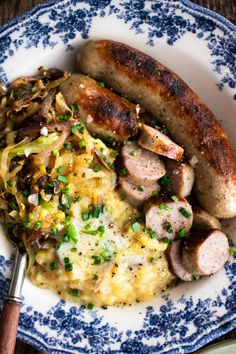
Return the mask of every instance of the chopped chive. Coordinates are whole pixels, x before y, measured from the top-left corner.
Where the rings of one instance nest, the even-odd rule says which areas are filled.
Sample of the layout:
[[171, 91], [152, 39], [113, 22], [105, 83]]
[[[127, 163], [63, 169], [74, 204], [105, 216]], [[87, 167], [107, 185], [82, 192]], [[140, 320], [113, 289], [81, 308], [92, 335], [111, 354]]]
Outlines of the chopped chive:
[[95, 281], [97, 281], [99, 278], [100, 277], [96, 274], [94, 274], [92, 279]]
[[17, 208], [17, 204], [15, 203], [11, 203], [10, 206], [13, 210], [16, 210]]
[[74, 253], [75, 251], [76, 253], [77, 249], [78, 248], [74, 247], [69, 250]]
[[67, 121], [71, 118], [70, 117], [69, 115], [65, 113], [66, 114], [60, 115], [59, 114], [58, 119], [63, 121]]
[[94, 218], [99, 218], [99, 216], [101, 212], [101, 208], [99, 207], [93, 207], [91, 211], [91, 216]]
[[73, 265], [71, 263], [67, 263], [66, 265], [65, 263], [65, 271], [68, 272], [72, 271], [73, 269]]
[[124, 167], [119, 170], [119, 174], [120, 176], [124, 176], [127, 175], [128, 172], [126, 168]]
[[193, 275], [193, 279], [196, 281], [200, 280], [201, 278], [201, 276], [199, 275]]
[[67, 214], [65, 217], [65, 224], [68, 225], [71, 223], [71, 219]]
[[104, 88], [106, 86], [104, 82], [102, 81], [101, 81], [97, 83], [99, 87]]
[[82, 178], [85, 178], [86, 177], [86, 173], [84, 171], [82, 174]]
[[118, 152], [114, 150], [110, 151], [110, 155], [109, 153], [110, 157], [112, 157], [113, 158], [117, 156], [118, 154]]
[[102, 225], [98, 227], [99, 236], [102, 237], [104, 235], [105, 231], [105, 227]]
[[167, 188], [170, 182], [170, 178], [166, 175], [162, 177], [158, 180], [158, 183], [162, 186], [160, 187]]
[[137, 151], [133, 150], [130, 152], [130, 155], [135, 157], [137, 155]]
[[65, 143], [64, 146], [67, 150], [71, 151], [73, 147], [72, 143]]
[[111, 256], [107, 250], [105, 250], [100, 253], [101, 259], [102, 257], [104, 261], [109, 262], [111, 260]]
[[186, 210], [186, 209], [182, 207], [182, 208], [179, 209], [180, 213], [185, 217], [188, 219], [192, 216], [192, 214]]
[[58, 250], [61, 246], [62, 242], [60, 241], [58, 241], [55, 245], [55, 249]]
[[149, 232], [150, 237], [153, 239], [153, 238], [157, 238], [157, 232], [153, 231]]
[[140, 215], [135, 218], [136, 222], [140, 223], [144, 223], [145, 219], [143, 215]]
[[140, 227], [139, 223], [136, 222], [132, 224], [131, 227], [133, 231], [134, 232], [138, 232], [140, 228]]
[[95, 165], [93, 168], [94, 173], [95, 172], [99, 172], [100, 170], [100, 166], [99, 165]]
[[22, 222], [22, 226], [27, 229], [29, 226], [30, 228], [30, 221], [29, 220], [25, 220]]
[[158, 196], [159, 191], [158, 190], [154, 190], [153, 192], [152, 190], [152, 195], [153, 197]]
[[87, 306], [88, 311], [89, 310], [93, 310], [94, 306], [92, 303], [88, 303]]
[[78, 241], [78, 238], [75, 226], [73, 224], [69, 224], [67, 228], [67, 234], [69, 238], [70, 242], [75, 243], [79, 242]]
[[89, 230], [91, 227], [90, 223], [89, 222], [86, 226], [85, 224], [85, 230]]
[[63, 240], [64, 243], [68, 243], [69, 241], [69, 237], [66, 233], [66, 235], [64, 235]]
[[170, 242], [168, 238], [169, 237], [163, 237], [161, 240], [162, 242], [168, 244]]
[[176, 202], [180, 199], [175, 195], [172, 195], [170, 198], [175, 202]]
[[60, 175], [59, 175], [57, 179], [58, 179], [58, 181], [65, 183], [69, 182], [68, 181], [66, 176]]
[[74, 134], [76, 134], [79, 130], [78, 126], [77, 125], [73, 125], [71, 128], [71, 132]]
[[144, 191], [143, 187], [139, 186], [137, 189], [138, 191], [143, 192]]
[[57, 169], [58, 174], [59, 173], [63, 173], [64, 172], [64, 168], [61, 166], [60, 165]]
[[90, 216], [88, 212], [83, 212], [82, 215], [82, 220], [85, 221], [89, 220]]
[[25, 188], [22, 192], [22, 194], [24, 197], [28, 197], [30, 195], [30, 191], [29, 188]]
[[8, 179], [7, 184], [9, 187], [13, 187], [13, 180], [9, 180]]
[[80, 290], [72, 288], [69, 290], [69, 293], [71, 296], [78, 297], [80, 294], [81, 293]]
[[70, 263], [70, 258], [68, 257], [64, 257], [64, 263], [66, 264]]
[[82, 133], [84, 132], [84, 123], [83, 122], [79, 122], [78, 128], [79, 126], [79, 132]]
[[167, 231], [169, 233], [173, 233], [173, 229], [170, 222], [166, 220], [165, 219], [163, 227], [165, 231]]
[[86, 148], [86, 144], [85, 140], [81, 139], [79, 141], [79, 148], [81, 149], [85, 149]]
[[58, 267], [57, 262], [54, 261], [50, 263], [50, 268], [51, 270], [55, 270], [59, 268]]
[[154, 257], [150, 257], [150, 261], [153, 265], [154, 264], [156, 263], [156, 259]]
[[57, 228], [54, 224], [51, 228], [51, 233], [55, 234], [57, 232]]
[[96, 265], [99, 265], [101, 262], [101, 257], [99, 256], [93, 255], [95, 256], [90, 257], [93, 259], [94, 263], [92, 264]]
[[83, 234], [92, 235], [97, 235], [98, 234], [98, 230], [83, 230], [81, 231]]
[[39, 230], [41, 227], [43, 223], [42, 221], [39, 221], [35, 223], [34, 228], [35, 230]]
[[163, 210], [167, 210], [168, 211], [172, 209], [167, 205], [163, 203], [162, 203], [158, 205], [159, 209]]
[[180, 228], [177, 232], [177, 236], [180, 238], [184, 238], [186, 236], [186, 232], [185, 228]]
[[73, 103], [69, 105], [69, 107], [74, 115], [76, 113], [79, 111], [79, 107], [78, 107], [77, 103]]
[[234, 255], [236, 252], [236, 250], [232, 247], [230, 247], [229, 250], [229, 254], [230, 256], [234, 256]]

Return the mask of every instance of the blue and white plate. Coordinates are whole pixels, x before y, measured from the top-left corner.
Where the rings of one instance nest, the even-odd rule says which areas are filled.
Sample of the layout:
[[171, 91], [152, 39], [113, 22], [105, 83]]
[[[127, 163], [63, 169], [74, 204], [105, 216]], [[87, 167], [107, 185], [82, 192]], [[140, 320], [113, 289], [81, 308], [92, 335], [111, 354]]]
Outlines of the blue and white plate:
[[[75, 50], [81, 43], [89, 38], [111, 38], [131, 45], [147, 53], [178, 73], [213, 111], [223, 125], [235, 149], [236, 123], [236, 69], [235, 65], [236, 47], [236, 27], [221, 16], [197, 6], [185, 0], [128, 1], [90, 0], [51, 0], [36, 7], [31, 11], [3, 26], [0, 30], [0, 78], [6, 83], [19, 76], [33, 74], [40, 65], [48, 67], [55, 66], [65, 69], [74, 69]], [[216, 338], [236, 327], [236, 257], [232, 257], [224, 269], [212, 277], [176, 287], [149, 302], [125, 308], [113, 308], [90, 311], [81, 307], [77, 304], [62, 301], [51, 291], [39, 289], [26, 279], [23, 290], [25, 301], [21, 314], [18, 337], [22, 340], [47, 353], [114, 353], [135, 353], [139, 354], [156, 353], [190, 353]], [[8, 288], [12, 262], [12, 249], [2, 233], [0, 252], [0, 299], [3, 299]], [[236, 241], [236, 220], [229, 220], [224, 223], [228, 236]]]

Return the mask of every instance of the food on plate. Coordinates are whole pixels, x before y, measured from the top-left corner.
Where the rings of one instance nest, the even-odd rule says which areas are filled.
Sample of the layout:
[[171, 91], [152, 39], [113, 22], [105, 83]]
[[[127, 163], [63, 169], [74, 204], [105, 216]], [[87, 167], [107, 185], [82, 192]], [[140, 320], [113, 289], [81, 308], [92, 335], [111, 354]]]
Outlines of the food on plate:
[[158, 156], [158, 155], [151, 152], [141, 147], [134, 143], [128, 144], [126, 143], [121, 149], [120, 155], [121, 163], [120, 173], [126, 176], [127, 180], [137, 185], [145, 185], [147, 186], [154, 183], [166, 174], [165, 166]]
[[171, 159], [177, 160], [178, 161], [180, 160], [182, 156], [184, 151], [181, 147], [176, 144], [169, 138], [159, 130], [145, 124], [142, 124], [141, 128], [141, 132], [139, 140], [139, 144], [146, 149], [151, 151], [157, 154], [165, 156]]
[[221, 269], [227, 260], [229, 255], [229, 246], [227, 238], [225, 234], [221, 231], [217, 229], [193, 229], [190, 235], [185, 241], [182, 253], [182, 263], [184, 267], [189, 273], [197, 275], [209, 275], [214, 273]]
[[174, 240], [181, 233], [187, 234], [191, 227], [193, 218], [191, 205], [188, 203], [186, 199], [175, 196], [170, 197], [163, 196], [159, 197], [154, 197], [149, 200], [146, 205], [145, 222], [147, 227], [155, 231], [159, 240], [165, 237], [168, 237], [168, 240]]
[[186, 198], [191, 193], [194, 183], [194, 171], [190, 164], [185, 161], [186, 162], [181, 162], [179, 163], [170, 159], [166, 161], [166, 173], [170, 181], [168, 185], [168, 192], [169, 192], [178, 196], [182, 198]]
[[60, 91], [68, 104], [72, 104], [77, 103], [80, 108], [80, 118], [91, 132], [95, 132], [104, 136], [112, 137], [116, 140], [124, 141], [136, 132], [137, 128], [137, 123], [136, 123], [138, 111], [138, 107], [117, 95], [92, 79], [84, 75], [78, 74], [72, 74], [69, 78], [62, 83], [60, 87]]
[[201, 208], [196, 206], [194, 206], [193, 211], [193, 225], [197, 227], [206, 228], [210, 229], [213, 228], [221, 230], [221, 224], [219, 220], [215, 217], [212, 215], [211, 215]]
[[[134, 49], [119, 43], [110, 41], [89, 42], [79, 51], [78, 63], [80, 68], [93, 77], [40, 67], [38, 76], [18, 78], [0, 93], [1, 148], [0, 153], [0, 205], [2, 222], [7, 225], [8, 233], [15, 238], [20, 247], [26, 248], [29, 255], [28, 274], [35, 285], [55, 289], [62, 297], [80, 301], [89, 306], [124, 305], [146, 300], [163, 291], [178, 278], [188, 282], [200, 276], [213, 274], [222, 268], [229, 255], [228, 239], [220, 229], [220, 223], [214, 215], [228, 217], [235, 213], [235, 194], [231, 193], [231, 201], [222, 200], [216, 205], [211, 204], [219, 197], [228, 196], [235, 162], [228, 142], [222, 130], [209, 111], [177, 76], [152, 59]], [[226, 147], [226, 162], [219, 158], [219, 144], [205, 153], [210, 134], [209, 125], [214, 139], [220, 136], [222, 148]], [[200, 208], [193, 192], [194, 185], [198, 200], [204, 206], [208, 206], [202, 192], [207, 194], [211, 205], [206, 210]], [[203, 136], [189, 138], [190, 132], [187, 123], [191, 126], [191, 131]], [[202, 155], [197, 144], [199, 138], [204, 142]], [[113, 89], [126, 94], [126, 98], [119, 96]], [[206, 182], [206, 170], [211, 177]], [[220, 184], [216, 195], [215, 183]], [[111, 89], [107, 88], [104, 80], [110, 85]], [[190, 108], [190, 96], [194, 109]]]
[[182, 240], [178, 240], [174, 241], [168, 248], [166, 252], [166, 254], [171, 271], [179, 278], [184, 281], [189, 281], [193, 280], [193, 275], [190, 273], [183, 267], [182, 262]]
[[130, 204], [136, 207], [139, 207], [154, 194], [158, 193], [160, 191], [160, 187], [157, 183], [153, 183], [149, 185], [136, 185], [127, 180], [125, 177], [119, 177], [118, 182], [118, 188], [120, 192], [120, 194], [124, 196], [125, 200]]
[[87, 42], [77, 53], [77, 67], [84, 73], [90, 75], [97, 80], [102, 80], [108, 85], [132, 101], [137, 102], [152, 116], [156, 118], [167, 127], [171, 135], [178, 144], [184, 147], [186, 155], [194, 167], [195, 177], [195, 192], [199, 201], [203, 208], [213, 215], [220, 218], [228, 218], [236, 216], [236, 163], [232, 149], [223, 129], [217, 121], [214, 115], [192, 90], [185, 83], [180, 77], [157, 61], [145, 54], [125, 44], [110, 40], [98, 40]]

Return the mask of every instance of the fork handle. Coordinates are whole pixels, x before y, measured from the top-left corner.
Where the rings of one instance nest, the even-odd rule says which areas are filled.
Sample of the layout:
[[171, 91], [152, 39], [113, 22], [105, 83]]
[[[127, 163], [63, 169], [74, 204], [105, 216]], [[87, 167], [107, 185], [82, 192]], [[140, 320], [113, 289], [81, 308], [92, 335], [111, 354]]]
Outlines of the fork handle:
[[14, 352], [16, 341], [18, 325], [21, 307], [22, 303], [19, 301], [15, 301], [11, 299], [6, 298], [4, 302], [3, 308], [1, 316], [0, 327], [0, 354], [14, 354]]

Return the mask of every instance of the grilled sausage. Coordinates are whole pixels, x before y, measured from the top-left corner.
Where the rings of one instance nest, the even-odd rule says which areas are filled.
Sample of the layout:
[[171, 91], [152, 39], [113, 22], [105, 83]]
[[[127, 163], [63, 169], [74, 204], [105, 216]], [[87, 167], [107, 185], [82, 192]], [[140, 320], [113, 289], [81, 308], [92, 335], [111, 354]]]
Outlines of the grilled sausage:
[[109, 40], [88, 41], [84, 47], [79, 50], [77, 58], [77, 65], [83, 72], [97, 79], [103, 80], [109, 85], [133, 101], [140, 103], [144, 109], [153, 116], [158, 118], [160, 122], [166, 125], [170, 133], [180, 145], [185, 147], [185, 152], [190, 160], [193, 156], [197, 162], [195, 166], [195, 191], [201, 205], [212, 214], [220, 218], [229, 218], [236, 215], [236, 161], [232, 149], [223, 129], [217, 121], [214, 115], [180, 77], [157, 61], [133, 48], [121, 43]]
[[136, 207], [138, 207], [142, 205], [145, 201], [151, 197], [152, 193], [160, 190], [160, 186], [156, 183], [152, 184], [148, 186], [142, 185], [144, 186], [138, 186], [131, 183], [125, 178], [120, 177], [118, 181], [119, 183], [119, 191], [125, 195], [125, 201]]
[[186, 240], [183, 248], [182, 259], [182, 263], [185, 269], [190, 273], [196, 275], [209, 275], [215, 273], [220, 270], [229, 258], [229, 246], [227, 237], [224, 233], [217, 229], [193, 229], [192, 231]]
[[177, 236], [183, 237], [190, 229], [192, 225], [192, 220], [193, 218], [191, 205], [184, 199], [179, 199], [175, 201], [165, 198], [156, 198], [150, 200], [147, 204], [145, 208], [146, 213], [145, 214], [146, 227], [151, 229], [157, 233], [157, 238], [160, 239], [167, 236], [169, 240], [173, 240]]
[[194, 207], [193, 210], [193, 225], [194, 227], [209, 228], [207, 229], [215, 228], [220, 230], [221, 229], [221, 225], [218, 219], [215, 217], [211, 215], [204, 210], [198, 207]]
[[166, 251], [166, 254], [170, 270], [173, 273], [181, 279], [181, 280], [186, 281], [191, 281], [193, 278], [192, 274], [191, 274], [185, 270], [182, 264], [182, 244], [181, 240], [176, 240], [176, 241], [169, 245]]
[[164, 164], [155, 153], [153, 153], [141, 147], [134, 143], [130, 145], [126, 144], [122, 147], [120, 155], [121, 160], [121, 164], [124, 169], [120, 169], [119, 173], [123, 172], [123, 176], [125, 174], [127, 179], [132, 183], [138, 185], [148, 185], [152, 184], [165, 175], [166, 172]]
[[168, 159], [167, 158], [166, 165], [167, 176], [171, 179], [167, 187], [167, 190], [173, 194], [183, 198], [187, 197], [190, 193], [193, 187], [194, 181], [194, 172], [191, 166], [187, 163], [186, 162], [182, 163], [178, 163], [175, 161]]
[[168, 137], [158, 130], [151, 127], [145, 124], [142, 124], [141, 129], [141, 134], [139, 140], [139, 144], [146, 149], [169, 158], [172, 159], [179, 161], [180, 160], [182, 156], [184, 151], [181, 147], [176, 144]]
[[89, 131], [106, 136], [110, 136], [116, 140], [121, 141], [125, 140], [136, 132], [136, 127], [137, 111], [136, 106], [105, 88], [99, 86], [95, 80], [80, 74], [72, 74], [69, 78], [60, 85], [60, 89], [68, 105], [69, 104], [77, 103], [79, 107], [80, 117], [83, 120]]

